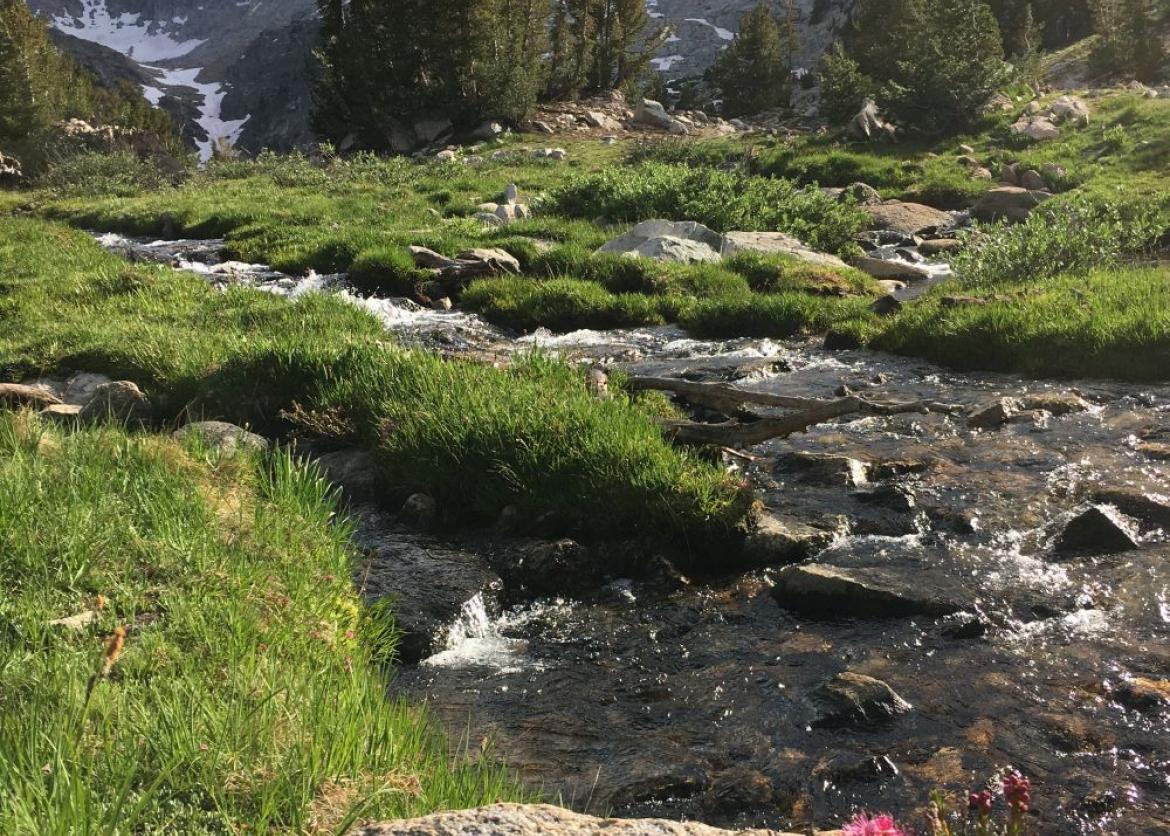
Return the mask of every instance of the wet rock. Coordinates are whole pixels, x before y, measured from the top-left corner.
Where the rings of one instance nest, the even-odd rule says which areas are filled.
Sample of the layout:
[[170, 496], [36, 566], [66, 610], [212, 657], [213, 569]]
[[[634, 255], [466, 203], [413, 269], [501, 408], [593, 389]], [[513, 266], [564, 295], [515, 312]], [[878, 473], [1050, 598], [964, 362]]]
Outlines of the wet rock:
[[902, 513], [912, 513], [917, 507], [916, 497], [910, 489], [900, 485], [881, 485], [868, 490], [855, 492], [851, 495], [860, 502], [877, 506]]
[[426, 493], [416, 493], [407, 498], [399, 512], [399, 518], [404, 524], [421, 531], [428, 531], [434, 528], [437, 520], [438, 511], [436, 501]]
[[828, 351], [844, 351], [857, 350], [861, 349], [863, 345], [859, 337], [855, 334], [833, 330], [831, 330], [826, 335], [823, 348]]
[[1091, 505], [1077, 513], [1067, 524], [1057, 539], [1054, 547], [1055, 553], [1065, 555], [1082, 553], [1093, 554], [1115, 554], [1140, 548], [1134, 534], [1135, 526], [1116, 509], [1106, 505]]
[[1122, 704], [1135, 710], [1149, 712], [1170, 709], [1170, 680], [1136, 677], [1120, 683], [1113, 693], [1113, 697]]
[[806, 559], [826, 548], [834, 538], [833, 532], [823, 530], [798, 521], [779, 518], [771, 514], [763, 514], [756, 521], [744, 542], [744, 553], [751, 563], [758, 566], [773, 566], [789, 564]]
[[845, 752], [835, 752], [813, 769], [813, 776], [825, 779], [835, 784], [875, 783], [896, 778], [900, 775], [899, 769], [887, 755], [871, 755], [859, 758], [855, 753]]
[[770, 808], [773, 802], [774, 791], [771, 781], [763, 774], [755, 770], [744, 768], [735, 768], [716, 775], [701, 801], [703, 808], [709, 815], [724, 816], [734, 816], [743, 812], [753, 812]]
[[124, 422], [141, 422], [149, 419], [152, 414], [151, 404], [146, 396], [135, 383], [128, 381], [116, 381], [101, 384], [94, 390], [92, 398], [84, 406], [78, 416], [84, 421], [103, 420], [107, 419]]
[[571, 539], [564, 538], [559, 540], [533, 543], [508, 550], [496, 562], [510, 595], [521, 597], [535, 597], [569, 595], [592, 589], [602, 575], [588, 548]]
[[866, 463], [854, 458], [839, 454], [806, 452], [801, 451], [780, 455], [775, 462], [778, 470], [797, 475], [801, 481], [825, 485], [855, 486], [869, 483], [869, 469]]
[[1008, 397], [1001, 397], [990, 403], [976, 408], [969, 416], [967, 420], [968, 426], [974, 429], [995, 429], [1009, 422], [1021, 409], [1021, 403], [1017, 399]]
[[724, 236], [722, 251], [723, 257], [730, 257], [740, 252], [751, 252], [792, 257], [800, 261], [818, 266], [842, 269], [847, 267], [846, 263], [836, 256], [815, 251], [794, 237], [781, 232], [754, 232], [732, 231]]
[[909, 264], [878, 258], [866, 256], [861, 256], [852, 260], [852, 266], [877, 279], [881, 279], [903, 281], [911, 284], [928, 280], [930, 275], [927, 271]]
[[[359, 569], [355, 581], [368, 601], [392, 600], [396, 625], [402, 633], [398, 646], [399, 660], [407, 664], [415, 664], [443, 649], [446, 631], [459, 617], [464, 603], [482, 594], [489, 595], [502, 584], [484, 559], [475, 553], [443, 544], [427, 536], [386, 525], [375, 531], [370, 528], [359, 529], [358, 542], [369, 545], [370, 563]], [[375, 518], [365, 517], [367, 524]]]
[[777, 575], [772, 595], [783, 607], [811, 617], [822, 618], [894, 618], [920, 615], [943, 616], [959, 611], [961, 607], [955, 602], [931, 595], [927, 583], [916, 583], [912, 577], [901, 579], [873, 569], [844, 569], [821, 563], [813, 563], [783, 568]]
[[901, 202], [891, 202], [878, 205], [861, 207], [870, 217], [868, 228], [872, 230], [892, 230], [905, 235], [920, 235], [942, 229], [954, 227], [954, 219], [949, 213], [922, 204]]
[[316, 463], [324, 476], [331, 482], [341, 487], [349, 499], [376, 499], [382, 491], [383, 483], [382, 470], [375, 454], [369, 451], [353, 448], [328, 453], [317, 458]]
[[196, 437], [204, 447], [221, 455], [231, 456], [242, 450], [265, 452], [271, 447], [269, 441], [263, 437], [230, 423], [218, 421], [203, 421], [188, 424], [172, 433], [175, 438], [184, 441]]
[[1049, 192], [1006, 186], [987, 191], [972, 208], [972, 216], [977, 220], [987, 222], [1001, 221], [1021, 222], [1027, 219], [1035, 208], [1053, 196]]
[[477, 809], [439, 813], [420, 818], [366, 825], [350, 832], [350, 836], [545, 836], [695, 836], [785, 836], [774, 831], [760, 830], [731, 831], [714, 828], [700, 823], [650, 819], [602, 819], [549, 805], [497, 804]]
[[60, 404], [61, 400], [49, 390], [36, 386], [13, 383], [0, 383], [0, 407], [32, 407], [43, 408]]
[[939, 625], [941, 634], [948, 638], [956, 640], [966, 640], [977, 639], [985, 636], [989, 625], [980, 615], [970, 612], [958, 612], [940, 619]]
[[1127, 516], [1133, 518], [1142, 523], [1144, 527], [1156, 527], [1170, 529], [1170, 497], [1150, 493], [1130, 488], [1099, 488], [1092, 493], [1092, 502], [1114, 507]]
[[704, 792], [710, 786], [710, 778], [706, 770], [699, 763], [683, 761], [676, 763], [646, 764], [644, 768], [638, 769], [639, 777], [616, 790], [611, 799], [611, 807], [620, 808], [640, 804], [665, 801], [671, 799], [692, 798]]
[[839, 674], [815, 690], [809, 697], [818, 714], [812, 725], [820, 727], [866, 726], [886, 722], [912, 710], [912, 706], [883, 681], [864, 675], [848, 671]]
[[1170, 461], [1170, 444], [1162, 442], [1153, 442], [1147, 441], [1138, 443], [1135, 449], [1140, 453], [1152, 459], [1163, 461]]
[[1023, 397], [1021, 404], [1024, 410], [1041, 410], [1056, 416], [1060, 416], [1089, 411], [1093, 406], [1078, 394], [1072, 392], [1066, 393], [1052, 393], [1027, 394]]

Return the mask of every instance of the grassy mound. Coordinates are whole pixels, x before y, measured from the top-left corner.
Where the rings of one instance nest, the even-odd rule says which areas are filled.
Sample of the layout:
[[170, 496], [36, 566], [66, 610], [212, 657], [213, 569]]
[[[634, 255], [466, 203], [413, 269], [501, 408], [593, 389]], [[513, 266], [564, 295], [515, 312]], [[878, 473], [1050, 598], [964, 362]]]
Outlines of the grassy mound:
[[[266, 464], [245, 457], [217, 462], [173, 442], [106, 428], [60, 434], [26, 415], [0, 414], [0, 583], [6, 591], [0, 603], [0, 831], [7, 833], [333, 831], [359, 818], [405, 816], [519, 796], [507, 774], [485, 763], [449, 759], [447, 743], [419, 711], [386, 699], [381, 667], [393, 651], [393, 627], [382, 608], [362, 611], [353, 589], [348, 529], [336, 519], [331, 495], [323, 480], [279, 454]], [[50, 621], [89, 611], [95, 621], [78, 629], [50, 625]], [[128, 630], [121, 652], [101, 647], [117, 627]]]
[[49, 368], [101, 371], [135, 380], [146, 388], [166, 420], [185, 413], [282, 430], [281, 411], [327, 415], [344, 442], [363, 444], [381, 451], [386, 483], [393, 496], [426, 490], [447, 507], [461, 509], [470, 521], [487, 521], [513, 503], [535, 516], [553, 511], [585, 527], [600, 519], [607, 524], [593, 531], [619, 535], [646, 533], [680, 540], [721, 534], [737, 525], [747, 511], [748, 497], [728, 475], [670, 447], [649, 415], [624, 397], [602, 402], [590, 395], [580, 371], [535, 357], [504, 371], [469, 362], [444, 362], [427, 353], [392, 347], [376, 319], [337, 298], [313, 293], [293, 303], [252, 290], [215, 291], [199, 278], [159, 269], [130, 268], [83, 235], [39, 220], [0, 220], [0, 260], [17, 268], [0, 279], [5, 329], [0, 335], [0, 353], [15, 376]]

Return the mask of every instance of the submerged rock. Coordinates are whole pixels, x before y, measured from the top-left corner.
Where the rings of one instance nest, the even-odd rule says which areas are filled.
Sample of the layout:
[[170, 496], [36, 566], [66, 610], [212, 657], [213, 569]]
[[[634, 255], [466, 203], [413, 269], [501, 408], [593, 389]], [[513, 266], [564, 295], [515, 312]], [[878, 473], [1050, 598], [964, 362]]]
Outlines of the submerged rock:
[[1022, 405], [1019, 400], [1009, 397], [1002, 397], [992, 402], [976, 408], [969, 416], [967, 422], [972, 429], [993, 429], [1004, 425], [1020, 412]]
[[942, 616], [961, 610], [960, 604], [929, 594], [927, 584], [900, 583], [893, 577], [883, 575], [880, 570], [844, 569], [820, 563], [786, 567], [778, 573], [772, 593], [781, 606], [807, 616], [819, 618], [891, 618], [921, 615]]
[[751, 563], [758, 566], [773, 566], [794, 563], [808, 558], [827, 547], [834, 539], [833, 532], [819, 529], [798, 521], [781, 519], [770, 514], [764, 514], [756, 522], [744, 541], [744, 553]]
[[430, 495], [423, 493], [416, 493], [407, 498], [399, 512], [399, 518], [407, 525], [421, 531], [428, 531], [434, 528], [437, 520], [437, 503]]
[[[399, 660], [413, 665], [443, 649], [447, 629], [459, 618], [465, 602], [499, 587], [501, 581], [480, 555], [441, 543], [430, 537], [399, 529], [376, 531], [376, 542], [368, 549], [369, 561], [359, 572], [356, 580], [367, 600], [391, 599], [395, 622], [402, 634], [398, 646]], [[359, 530], [359, 541], [367, 539]]]
[[421, 818], [366, 825], [351, 832], [350, 836], [540, 836], [547, 833], [556, 836], [733, 836], [785, 836], [775, 831], [765, 830], [730, 831], [718, 829], [700, 823], [650, 819], [602, 819], [551, 805], [496, 804], [488, 807], [435, 814]]
[[1081, 511], [1069, 521], [1057, 539], [1054, 548], [1056, 553], [1064, 555], [1081, 553], [1096, 554], [1115, 554], [1140, 548], [1134, 533], [1136, 526], [1116, 509], [1106, 505], [1091, 505]]
[[839, 674], [819, 687], [809, 697], [818, 714], [812, 725], [822, 727], [861, 726], [885, 722], [912, 710], [912, 706], [883, 681], [868, 676], [847, 671]]
[[592, 588], [602, 574], [588, 549], [573, 539], [563, 538], [553, 541], [531, 543], [508, 552], [495, 560], [510, 594], [524, 593], [520, 597], [536, 597], [572, 594]]
[[1116, 700], [1126, 706], [1141, 711], [1153, 711], [1170, 709], [1170, 680], [1136, 677], [1123, 682], [1114, 690], [1113, 695]]

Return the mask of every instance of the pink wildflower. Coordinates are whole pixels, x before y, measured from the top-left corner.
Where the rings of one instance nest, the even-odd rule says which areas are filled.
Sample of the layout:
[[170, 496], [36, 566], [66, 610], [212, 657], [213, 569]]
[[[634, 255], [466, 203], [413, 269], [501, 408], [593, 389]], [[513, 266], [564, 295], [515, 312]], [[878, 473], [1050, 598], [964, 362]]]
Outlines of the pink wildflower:
[[892, 816], [883, 813], [872, 817], [861, 811], [842, 830], [842, 836], [908, 836], [907, 832], [897, 825]]
[[985, 790], [977, 793], [973, 792], [969, 794], [969, 807], [972, 812], [977, 814], [982, 817], [990, 814], [993, 806], [993, 797], [990, 791]]
[[1028, 813], [1030, 800], [1030, 780], [1016, 772], [1006, 776], [1003, 780], [1003, 789], [1005, 798], [1012, 810], [1021, 813]]

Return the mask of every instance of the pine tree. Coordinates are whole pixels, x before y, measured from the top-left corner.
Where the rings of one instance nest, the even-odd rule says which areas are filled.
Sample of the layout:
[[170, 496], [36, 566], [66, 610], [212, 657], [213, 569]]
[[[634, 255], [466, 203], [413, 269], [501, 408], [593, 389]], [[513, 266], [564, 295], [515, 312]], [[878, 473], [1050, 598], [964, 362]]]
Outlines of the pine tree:
[[849, 79], [856, 89], [870, 92], [880, 106], [904, 126], [934, 134], [961, 129], [971, 123], [985, 102], [1007, 78], [1002, 37], [995, 15], [984, 0], [949, 0], [945, 4], [928, 0], [863, 0], [846, 36], [846, 52], [852, 64], [837, 66], [839, 79]]
[[1165, 48], [1162, 42], [1159, 23], [1163, 13], [1154, 0], [1093, 0], [1093, 13], [1099, 41], [1092, 58], [1095, 69], [1102, 74], [1128, 74], [1140, 81], [1149, 81], [1156, 77], [1166, 60]]
[[731, 116], [752, 115], [787, 102], [789, 88], [791, 46], [786, 47], [781, 35], [781, 29], [766, 3], [761, 3], [740, 19], [740, 30], [734, 41], [724, 50], [708, 73], [708, 79], [722, 92], [724, 112]]

